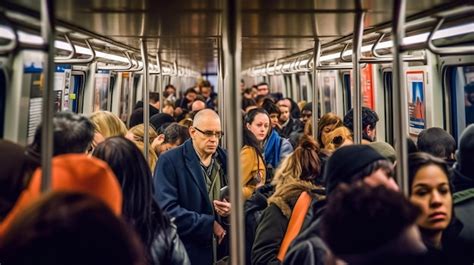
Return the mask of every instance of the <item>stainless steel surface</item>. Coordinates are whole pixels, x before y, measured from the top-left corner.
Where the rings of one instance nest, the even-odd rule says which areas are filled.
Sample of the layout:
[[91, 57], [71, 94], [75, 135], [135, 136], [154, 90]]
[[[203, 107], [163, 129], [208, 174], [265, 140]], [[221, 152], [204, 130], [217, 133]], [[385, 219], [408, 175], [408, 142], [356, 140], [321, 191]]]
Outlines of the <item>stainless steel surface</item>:
[[101, 70], [105, 70], [122, 71], [126, 71], [130, 70], [134, 66], [129, 52], [125, 51], [123, 51], [123, 53], [128, 60], [128, 63], [125, 65], [114, 65], [108, 66], [110, 65], [102, 66], [98, 66], [98, 69]]
[[364, 26], [364, 18], [365, 14], [363, 10], [359, 10], [356, 14], [354, 25], [354, 35], [352, 47], [353, 47], [352, 53], [353, 71], [353, 92], [352, 96], [353, 116], [353, 130], [354, 140], [353, 138], [355, 144], [360, 144], [362, 139], [362, 95], [361, 88], [362, 84], [360, 60], [361, 58], [361, 51], [363, 34]]
[[427, 40], [427, 46], [430, 51], [436, 54], [443, 55], [469, 55], [474, 54], [474, 46], [454, 47], [448, 47], [440, 48], [434, 45], [433, 40], [434, 39], [432, 39], [434, 35], [439, 29], [445, 20], [444, 16], [443, 18], [439, 18], [437, 23], [435, 27], [431, 33], [430, 31], [430, 33]]
[[43, 90], [41, 140], [41, 168], [42, 172], [41, 183], [41, 191], [44, 192], [51, 190], [51, 181], [53, 146], [53, 133], [54, 99], [53, 95], [55, 66], [54, 64], [55, 48], [54, 46], [55, 34], [54, 0], [41, 0], [41, 30], [42, 36], [45, 46], [45, 64], [43, 70], [44, 79]]
[[313, 88], [312, 111], [312, 131], [314, 139], [318, 139], [318, 130], [319, 110], [318, 106], [319, 104], [319, 87], [318, 68], [320, 59], [321, 49], [321, 42], [318, 38], [314, 41], [313, 60]]
[[244, 244], [245, 240], [244, 236], [245, 226], [244, 222], [243, 195], [241, 191], [241, 181], [240, 154], [242, 139], [242, 119], [240, 110], [241, 96], [240, 89], [241, 57], [241, 27], [240, 4], [239, 0], [228, 0], [224, 8], [223, 25], [223, 51], [226, 75], [225, 90], [225, 105], [227, 108], [226, 115], [227, 125], [226, 129], [228, 145], [228, 165], [230, 196], [230, 201], [232, 204], [232, 211], [230, 217], [230, 248], [231, 265], [237, 265], [245, 264], [245, 253]]
[[[144, 133], [144, 151], [143, 149], [144, 156], [147, 162], [149, 161], [149, 143], [150, 145], [149, 136], [149, 112], [150, 108], [149, 101], [149, 73], [148, 62], [147, 43], [145, 40], [141, 40], [141, 53], [143, 68], [143, 85], [142, 89], [143, 101], [143, 111]], [[137, 63], [138, 65], [138, 60]]]
[[[94, 49], [91, 45], [89, 41], [89, 40], [86, 39], [85, 42], [87, 46], [90, 50], [92, 54], [87, 58], [73, 58], [72, 57], [75, 55], [75, 48], [73, 48], [73, 52], [67, 57], [70, 57], [73, 59], [65, 58], [55, 58], [54, 61], [55, 63], [72, 64], [88, 64], [92, 62], [96, 59], [96, 54]], [[71, 45], [72, 47], [75, 45]]]
[[401, 191], [407, 196], [409, 195], [407, 157], [408, 152], [407, 143], [408, 132], [407, 121], [407, 104], [404, 67], [403, 62], [401, 48], [405, 34], [405, 16], [406, 0], [395, 0], [393, 8], [393, 15], [392, 30], [394, 35], [393, 38], [393, 51], [394, 59], [392, 68], [393, 74], [392, 82], [393, 82], [393, 120], [393, 126], [395, 142], [394, 144], [396, 151], [397, 159], [396, 178]]

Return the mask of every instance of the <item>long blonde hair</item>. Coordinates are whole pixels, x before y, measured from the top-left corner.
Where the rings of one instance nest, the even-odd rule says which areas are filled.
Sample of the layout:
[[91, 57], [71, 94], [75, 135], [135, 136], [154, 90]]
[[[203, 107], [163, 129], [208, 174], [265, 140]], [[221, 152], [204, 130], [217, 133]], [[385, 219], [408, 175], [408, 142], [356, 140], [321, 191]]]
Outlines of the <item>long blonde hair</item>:
[[[136, 143], [135, 144], [142, 152], [143, 153], [145, 148], [144, 135], [145, 127], [144, 129], [144, 124], [140, 124], [131, 128], [131, 129], [127, 132], [133, 136], [132, 142]], [[158, 158], [155, 152], [151, 146], [151, 144], [150, 147], [148, 151], [148, 163], [152, 172], [154, 172], [154, 169]], [[154, 141], [158, 136], [157, 132], [150, 126], [149, 125], [148, 135], [149, 133], [149, 138], [148, 140], [150, 144]]]
[[127, 129], [124, 123], [120, 120], [118, 116], [108, 111], [98, 111], [91, 114], [90, 119], [94, 125], [96, 132], [100, 133], [104, 138], [107, 138], [115, 136], [120, 136], [124, 137], [127, 133]]

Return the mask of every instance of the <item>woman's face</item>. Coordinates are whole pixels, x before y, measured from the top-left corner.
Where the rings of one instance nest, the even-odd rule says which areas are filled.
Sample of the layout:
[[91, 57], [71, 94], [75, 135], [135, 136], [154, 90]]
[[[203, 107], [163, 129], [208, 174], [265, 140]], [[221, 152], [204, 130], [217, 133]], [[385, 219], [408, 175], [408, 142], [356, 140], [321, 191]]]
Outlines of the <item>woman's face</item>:
[[410, 196], [410, 201], [422, 209], [422, 213], [417, 222], [417, 223], [421, 228], [429, 230], [443, 230], [447, 227], [451, 220], [452, 214], [452, 197], [449, 185], [448, 177], [440, 167], [436, 165], [428, 165], [420, 168], [417, 172], [411, 187], [412, 192]]
[[277, 127], [279, 124], [279, 114], [275, 113], [271, 113], [273, 114], [270, 114], [271, 124], [272, 128]]
[[269, 119], [267, 115], [262, 113], [258, 113], [252, 122], [246, 124], [248, 130], [249, 130], [254, 134], [258, 141], [263, 141], [267, 135], [270, 127], [270, 123]]
[[325, 126], [324, 126], [321, 131], [321, 139], [324, 144], [326, 141], [327, 134], [334, 130], [336, 125], [337, 124], [330, 124]]

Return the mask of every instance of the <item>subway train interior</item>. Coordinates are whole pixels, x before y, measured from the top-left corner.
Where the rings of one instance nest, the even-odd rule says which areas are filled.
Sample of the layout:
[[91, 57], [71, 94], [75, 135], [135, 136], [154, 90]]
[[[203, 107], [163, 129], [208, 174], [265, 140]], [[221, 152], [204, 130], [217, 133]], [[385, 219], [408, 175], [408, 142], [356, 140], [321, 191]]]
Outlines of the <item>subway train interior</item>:
[[[348, 112], [352, 122], [350, 141], [357, 145], [364, 143], [367, 135], [363, 108], [376, 113], [378, 120], [371, 128], [371, 141], [387, 143], [392, 146], [395, 165], [393, 176], [400, 193], [411, 201], [412, 181], [409, 177], [412, 167], [408, 138], [417, 144], [420, 135], [430, 128], [440, 128], [452, 138], [458, 150], [464, 133], [474, 121], [474, 1], [468, 0], [179, 0], [172, 1], [128, 0], [0, 0], [0, 140], [12, 142], [26, 150], [32, 145], [38, 144], [38, 166], [43, 171], [38, 186], [43, 194], [55, 190], [56, 150], [56, 115], [64, 111], [89, 118], [100, 112], [112, 113], [129, 131], [139, 102], [142, 127], [143, 158], [152, 166], [149, 183], [152, 197], [174, 224], [189, 256], [180, 261], [159, 262], [146, 249], [144, 263], [138, 258], [130, 264], [325, 264], [323, 260], [289, 258], [295, 256], [296, 242], [307, 224], [296, 228], [296, 235], [287, 242], [294, 215], [287, 215], [283, 235], [277, 242], [263, 242], [264, 229], [260, 225], [252, 235], [253, 249], [248, 250], [249, 234], [247, 197], [241, 193], [246, 161], [242, 159], [243, 146], [247, 141], [241, 130], [251, 130], [252, 122], [245, 113], [243, 100], [251, 99], [260, 108], [268, 97], [277, 108], [278, 115], [284, 115], [280, 103], [287, 99], [291, 100], [290, 117], [301, 123], [298, 133], [294, 127], [282, 138], [289, 139], [293, 151], [275, 167], [275, 177], [285, 175], [283, 165], [303, 148], [289, 135], [307, 136], [318, 143], [317, 151], [323, 150], [321, 121], [327, 113], [334, 113], [345, 125]], [[191, 170], [160, 151], [155, 153], [151, 138], [164, 132], [152, 127], [153, 111], [174, 115], [173, 121], [188, 127], [193, 144], [199, 136], [218, 141], [218, 150], [226, 150], [226, 181], [229, 191], [222, 208], [211, 203], [209, 208], [219, 221], [226, 218], [227, 226], [211, 227], [206, 230], [213, 243], [211, 263], [195, 241], [203, 240], [197, 226], [206, 226], [199, 219], [204, 213], [197, 211], [191, 216], [177, 214], [174, 204], [180, 204], [192, 189], [177, 187], [166, 189], [159, 186], [174, 184], [167, 178], [161, 182], [156, 180], [164, 169], [182, 171]], [[16, 227], [7, 215], [17, 211], [15, 201], [23, 199], [35, 181], [33, 170], [31, 182], [25, 180], [10, 208], [0, 216], [0, 223], [6, 223], [0, 230], [0, 265], [21, 260], [11, 253], [22, 249], [5, 236]], [[202, 132], [197, 125], [193, 102], [200, 99], [219, 116], [220, 128]], [[273, 126], [271, 111], [264, 107], [268, 119], [263, 140], [254, 135], [262, 149], [248, 160], [268, 162], [266, 145]], [[329, 233], [322, 232], [333, 260], [343, 259], [349, 265], [356, 254], [340, 254], [336, 243], [327, 238]], [[271, 259], [258, 258], [260, 244], [269, 244], [277, 250]], [[18, 160], [6, 150], [0, 150], [3, 167]], [[459, 249], [437, 259], [431, 256], [427, 260], [456, 265], [451, 257]], [[13, 192], [6, 180], [0, 180], [0, 197]], [[178, 198], [173, 205], [163, 202], [171, 189]], [[325, 171], [331, 168], [331, 155], [325, 152]], [[279, 116], [276, 129], [285, 127], [288, 123]], [[13, 247], [2, 252], [2, 237]], [[212, 185], [207, 185], [209, 195], [203, 201], [212, 202]], [[277, 179], [272, 180], [277, 189], [268, 202], [280, 193]], [[451, 158], [458, 164], [460, 155], [453, 150]], [[310, 111], [309, 120], [302, 122], [305, 108]], [[228, 241], [227, 250], [220, 250], [221, 240]], [[175, 206], [190, 212], [192, 207], [186, 204]], [[207, 177], [205, 161], [201, 160], [202, 174]], [[98, 149], [95, 128], [94, 141], [87, 144]], [[355, 156], [348, 164], [357, 164], [360, 157]], [[474, 243], [473, 226], [468, 237]], [[187, 226], [186, 217], [197, 223]], [[453, 190], [454, 203], [460, 201]], [[123, 192], [124, 212], [127, 195]], [[194, 99], [186, 98], [194, 90]], [[474, 170], [469, 173], [474, 184]], [[288, 250], [280, 254], [285, 243]], [[380, 250], [372, 246], [373, 254]], [[249, 196], [257, 192], [255, 186]], [[208, 122], [213, 117], [204, 115]], [[180, 142], [178, 149], [187, 144]]]

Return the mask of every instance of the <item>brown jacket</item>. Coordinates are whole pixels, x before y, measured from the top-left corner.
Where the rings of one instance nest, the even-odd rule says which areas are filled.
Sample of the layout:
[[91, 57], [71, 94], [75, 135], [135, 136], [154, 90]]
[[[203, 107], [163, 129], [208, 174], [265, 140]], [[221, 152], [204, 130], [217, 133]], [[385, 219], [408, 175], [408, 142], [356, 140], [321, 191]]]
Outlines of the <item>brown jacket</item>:
[[[250, 198], [253, 193], [258, 186], [265, 184], [266, 169], [265, 164], [262, 158], [258, 156], [256, 150], [252, 147], [245, 145], [241, 150], [240, 157], [241, 161], [242, 175], [242, 182], [244, 199]], [[261, 180], [258, 183], [258, 178]]]

